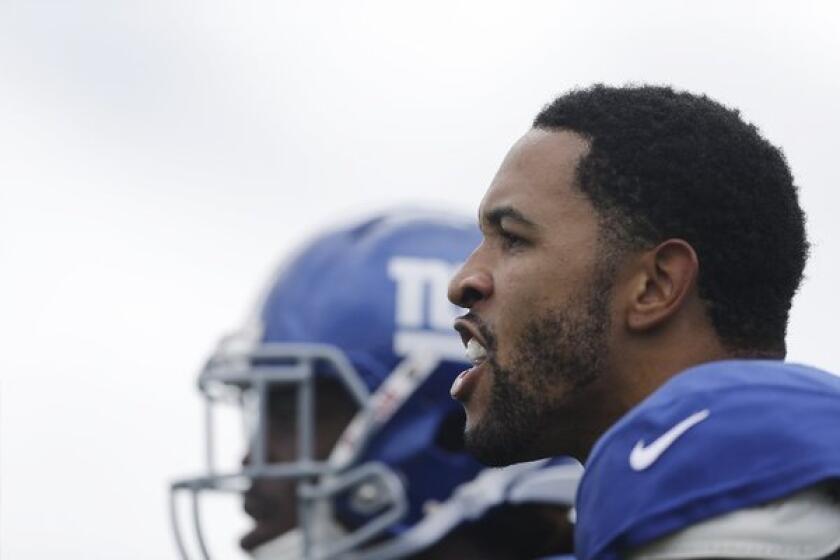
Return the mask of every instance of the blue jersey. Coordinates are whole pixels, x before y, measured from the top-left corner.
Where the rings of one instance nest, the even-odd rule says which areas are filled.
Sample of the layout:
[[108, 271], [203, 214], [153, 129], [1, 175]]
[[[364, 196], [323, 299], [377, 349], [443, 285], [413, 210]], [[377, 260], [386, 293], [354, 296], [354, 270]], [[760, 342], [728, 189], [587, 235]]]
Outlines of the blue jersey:
[[577, 496], [576, 557], [580, 560], [618, 560], [623, 550], [634, 548], [708, 518], [781, 498], [825, 480], [840, 478], [840, 377], [812, 368], [775, 361], [721, 361], [692, 368], [676, 375], [622, 418], [599, 439], [589, 457]]

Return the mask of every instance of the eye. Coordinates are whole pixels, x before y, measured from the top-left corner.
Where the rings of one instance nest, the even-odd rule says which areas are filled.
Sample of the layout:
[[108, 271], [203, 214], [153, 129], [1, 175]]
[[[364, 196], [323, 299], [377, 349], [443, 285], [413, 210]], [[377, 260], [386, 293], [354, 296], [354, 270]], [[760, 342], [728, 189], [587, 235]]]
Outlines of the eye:
[[526, 240], [519, 236], [507, 230], [501, 229], [500, 234], [502, 241], [503, 246], [508, 249], [513, 249], [521, 247], [527, 244]]

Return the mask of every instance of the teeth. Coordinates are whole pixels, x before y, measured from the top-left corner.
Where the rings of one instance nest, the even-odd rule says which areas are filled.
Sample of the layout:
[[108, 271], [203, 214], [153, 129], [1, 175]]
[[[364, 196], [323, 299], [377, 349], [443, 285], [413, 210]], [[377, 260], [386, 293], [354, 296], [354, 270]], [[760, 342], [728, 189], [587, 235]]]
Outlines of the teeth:
[[476, 365], [485, 359], [487, 355], [487, 351], [475, 338], [471, 338], [466, 345], [466, 351], [465, 353], [468, 360], [474, 365]]

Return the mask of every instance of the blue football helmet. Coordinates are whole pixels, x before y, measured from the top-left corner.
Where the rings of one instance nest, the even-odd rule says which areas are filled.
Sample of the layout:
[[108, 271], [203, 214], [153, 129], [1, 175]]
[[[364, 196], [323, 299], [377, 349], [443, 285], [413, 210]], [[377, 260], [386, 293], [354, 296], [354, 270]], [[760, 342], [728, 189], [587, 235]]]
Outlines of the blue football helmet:
[[[539, 463], [476, 478], [483, 467], [462, 450], [463, 410], [447, 395], [454, 377], [466, 367], [463, 347], [451, 324], [460, 311], [446, 300], [448, 279], [481, 240], [474, 222], [446, 214], [406, 211], [384, 215], [316, 237], [282, 266], [258, 307], [258, 313], [241, 331], [223, 339], [199, 376], [198, 386], [207, 403], [207, 474], [174, 482], [171, 487], [172, 519], [179, 553], [187, 558], [176, 510], [176, 495], [183, 491], [192, 496], [194, 525], [200, 555], [210, 557], [201, 532], [199, 497], [205, 490], [242, 492], [259, 480], [290, 479], [296, 481], [297, 523], [292, 545], [288, 536], [260, 547], [258, 557], [387, 559], [404, 557], [429, 545], [459, 523], [480, 516], [483, 511], [518, 493], [529, 499], [571, 502], [579, 473], [577, 464], [560, 472], [543, 470], [534, 483], [523, 483], [523, 472], [540, 469]], [[213, 463], [213, 404], [230, 398], [240, 403], [251, 425], [248, 459], [239, 472], [217, 472]], [[357, 410], [326, 457], [316, 453], [319, 413], [315, 408], [317, 381], [327, 379], [342, 386], [355, 404]], [[291, 392], [296, 406], [288, 437], [295, 442], [295, 458], [275, 462], [267, 449], [270, 394], [280, 386]]]

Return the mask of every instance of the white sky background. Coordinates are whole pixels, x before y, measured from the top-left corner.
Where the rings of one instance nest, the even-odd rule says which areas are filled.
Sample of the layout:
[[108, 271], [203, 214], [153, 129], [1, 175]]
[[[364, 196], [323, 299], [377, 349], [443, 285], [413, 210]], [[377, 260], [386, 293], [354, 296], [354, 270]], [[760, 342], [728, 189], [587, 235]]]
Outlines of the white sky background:
[[[167, 479], [199, 468], [202, 455], [201, 411], [194, 375], [219, 335], [239, 325], [277, 259], [316, 228], [371, 209], [417, 202], [472, 213], [506, 151], [545, 102], [570, 87], [600, 81], [670, 83], [734, 105], [785, 150], [800, 188], [814, 247], [807, 280], [795, 303], [789, 341], [791, 358], [840, 371], [840, 352], [833, 320], [838, 311], [840, 233], [836, 134], [840, 126], [840, 10], [831, 2], [414, 2], [340, 2], [0, 0], [0, 339], [0, 558], [9, 559], [60, 557], [66, 560], [174, 558], [165, 511]], [[213, 539], [230, 551], [244, 521], [234, 505]]]

